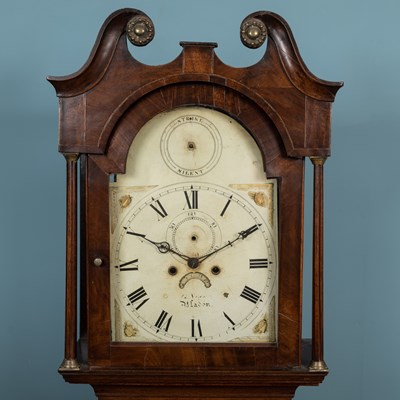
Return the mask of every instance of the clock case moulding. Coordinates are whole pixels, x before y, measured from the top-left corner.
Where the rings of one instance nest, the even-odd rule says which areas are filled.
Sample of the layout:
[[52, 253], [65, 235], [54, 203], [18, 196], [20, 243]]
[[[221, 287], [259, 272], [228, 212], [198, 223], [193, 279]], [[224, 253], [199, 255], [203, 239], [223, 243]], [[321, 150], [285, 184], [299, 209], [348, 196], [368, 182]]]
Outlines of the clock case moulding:
[[[323, 165], [330, 152], [331, 106], [342, 83], [324, 81], [311, 74], [302, 60], [289, 27], [281, 17], [271, 12], [255, 12], [244, 20], [241, 27], [241, 39], [248, 47], [259, 47], [267, 39], [266, 53], [257, 64], [244, 68], [234, 68], [223, 63], [215, 53], [216, 43], [182, 42], [183, 51], [174, 61], [160, 66], [149, 66], [138, 62], [127, 48], [127, 35], [135, 45], [144, 45], [152, 39], [154, 28], [150, 19], [143, 12], [133, 9], [122, 9], [110, 15], [101, 29], [88, 61], [77, 73], [68, 76], [47, 78], [55, 88], [60, 103], [59, 148], [67, 160], [67, 222], [65, 358], [59, 370], [67, 382], [91, 384], [100, 399], [235, 399], [239, 398], [266, 399], [292, 399], [299, 385], [319, 385], [328, 372], [323, 356]], [[278, 342], [273, 345], [247, 344], [122, 344], [110, 342], [109, 222], [108, 191], [110, 174], [123, 173], [130, 144], [145, 123], [158, 114], [181, 106], [201, 106], [215, 109], [229, 115], [243, 125], [255, 140], [262, 154], [266, 175], [279, 180], [278, 218], [279, 222], [279, 297]], [[313, 323], [311, 340], [302, 339], [301, 334], [304, 183], [305, 157], [310, 157], [314, 167], [313, 258]], [[78, 224], [78, 179], [80, 179], [80, 215]], [[80, 273], [79, 311], [77, 279]], [[80, 252], [80, 269], [77, 262], [78, 245]]]

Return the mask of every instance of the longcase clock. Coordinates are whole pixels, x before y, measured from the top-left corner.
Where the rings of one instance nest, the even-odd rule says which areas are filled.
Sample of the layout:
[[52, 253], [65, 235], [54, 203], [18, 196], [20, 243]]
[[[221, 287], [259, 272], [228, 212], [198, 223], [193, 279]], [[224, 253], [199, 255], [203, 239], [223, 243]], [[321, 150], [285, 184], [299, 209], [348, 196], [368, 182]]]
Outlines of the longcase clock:
[[[114, 13], [105, 21], [89, 59], [82, 69], [70, 76], [49, 78], [60, 100], [59, 149], [67, 160], [67, 224], [65, 357], [59, 371], [67, 382], [91, 384], [100, 400], [167, 399], [292, 399], [299, 385], [319, 385], [328, 372], [323, 353], [323, 165], [330, 152], [330, 125], [331, 107], [341, 83], [322, 81], [311, 74], [303, 63], [288, 25], [282, 18], [272, 12], [256, 12], [242, 22], [240, 33], [243, 44], [255, 48], [267, 41], [266, 53], [257, 64], [246, 68], [233, 68], [223, 63], [215, 53], [216, 43], [181, 42], [182, 52], [174, 61], [162, 66], [148, 66], [137, 61], [128, 49], [127, 40], [138, 46], [147, 45], [155, 34], [151, 19], [139, 10], [123, 9]], [[313, 261], [313, 327], [311, 340], [302, 338], [302, 292], [304, 173], [306, 157], [314, 164]]]

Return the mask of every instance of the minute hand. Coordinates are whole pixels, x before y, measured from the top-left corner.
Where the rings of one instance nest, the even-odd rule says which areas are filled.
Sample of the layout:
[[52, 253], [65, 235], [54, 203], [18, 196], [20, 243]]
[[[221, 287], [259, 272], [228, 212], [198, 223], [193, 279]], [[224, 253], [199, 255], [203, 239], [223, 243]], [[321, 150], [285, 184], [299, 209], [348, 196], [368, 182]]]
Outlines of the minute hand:
[[198, 258], [199, 263], [205, 260], [205, 259], [218, 252], [229, 246], [233, 247], [233, 243], [234, 243], [240, 239], [244, 240], [247, 237], [254, 232], [258, 230], [260, 225], [262, 224], [256, 224], [245, 230], [239, 232], [237, 237], [232, 241], [230, 241], [222, 247], [215, 250], [203, 256]]

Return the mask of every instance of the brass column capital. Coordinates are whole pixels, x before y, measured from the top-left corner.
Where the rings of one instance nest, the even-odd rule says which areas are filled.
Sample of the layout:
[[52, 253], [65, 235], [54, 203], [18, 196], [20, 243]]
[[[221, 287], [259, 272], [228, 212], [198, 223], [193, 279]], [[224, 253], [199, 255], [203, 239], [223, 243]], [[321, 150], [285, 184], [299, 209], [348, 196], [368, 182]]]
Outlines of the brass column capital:
[[77, 162], [79, 158], [80, 154], [81, 153], [62, 153], [64, 156], [67, 162]]
[[309, 157], [314, 166], [323, 166], [325, 162], [327, 159], [327, 157], [313, 156], [311, 156]]

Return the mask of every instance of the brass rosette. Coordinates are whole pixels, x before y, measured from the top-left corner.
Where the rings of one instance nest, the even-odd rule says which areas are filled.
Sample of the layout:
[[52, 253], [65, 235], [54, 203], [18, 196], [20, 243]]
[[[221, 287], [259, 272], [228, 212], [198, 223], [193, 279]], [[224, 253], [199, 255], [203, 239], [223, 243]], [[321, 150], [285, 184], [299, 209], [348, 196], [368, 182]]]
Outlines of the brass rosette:
[[240, 29], [240, 34], [241, 40], [244, 45], [249, 48], [258, 48], [265, 42], [267, 35], [267, 29], [265, 25], [261, 20], [254, 18], [248, 18], [242, 22]]
[[132, 18], [130, 20], [127, 24], [126, 30], [128, 39], [133, 45], [138, 46], [145, 46], [153, 40], [155, 31], [154, 29], [154, 25], [151, 19], [144, 15], [140, 15]]

